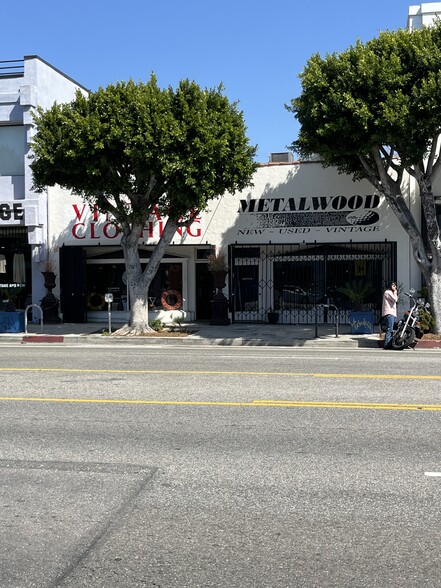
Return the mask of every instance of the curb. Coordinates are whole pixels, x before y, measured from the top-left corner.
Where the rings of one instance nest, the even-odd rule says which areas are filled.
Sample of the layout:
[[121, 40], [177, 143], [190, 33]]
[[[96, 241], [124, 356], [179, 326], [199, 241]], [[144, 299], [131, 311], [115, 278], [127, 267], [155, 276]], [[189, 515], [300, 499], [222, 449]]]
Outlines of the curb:
[[419, 340], [416, 346], [416, 349], [440, 349], [441, 347], [441, 340], [431, 340], [429, 339], [425, 340], [421, 339], [423, 340]]
[[278, 339], [269, 339], [234, 337], [220, 337], [214, 338], [202, 337], [196, 334], [185, 337], [121, 337], [103, 336], [99, 334], [87, 335], [80, 335], [74, 334], [68, 335], [32, 334], [0, 336], [0, 343], [41, 344], [86, 345], [101, 345], [183, 345], [222, 346], [243, 347], [247, 346], [296, 348], [300, 347], [317, 348], [324, 348], [328, 347], [352, 349], [371, 348], [376, 346], [375, 341], [365, 339], [362, 341], [358, 340], [332, 337], [314, 338], [293, 338], [288, 340]]
[[[300, 337], [248, 337], [235, 334], [235, 336], [214, 337], [202, 336], [195, 332], [185, 337], [150, 336], [146, 337], [126, 337], [104, 336], [100, 333], [86, 334], [64, 334], [21, 333], [17, 334], [0, 334], [0, 344], [11, 344], [36, 345], [41, 344], [58, 345], [106, 346], [110, 345], [121, 346], [137, 346], [141, 345], [148, 346], [165, 346], [169, 345], [178, 346], [187, 345], [235, 347], [270, 347], [322, 349], [326, 348], [339, 349], [380, 349], [377, 337], [361, 337], [361, 338], [345, 336], [336, 337], [332, 335], [314, 338]], [[441, 351], [441, 340], [419, 340], [415, 349]]]
[[54, 335], [26, 335], [21, 338], [21, 343], [64, 343], [64, 336]]
[[[441, 349], [441, 339], [437, 340], [437, 339], [421, 339], [416, 341], [409, 347], [415, 350], [422, 349], [420, 350], [427, 349], [432, 349], [436, 350]], [[378, 348], [383, 348], [383, 341], [377, 341]]]

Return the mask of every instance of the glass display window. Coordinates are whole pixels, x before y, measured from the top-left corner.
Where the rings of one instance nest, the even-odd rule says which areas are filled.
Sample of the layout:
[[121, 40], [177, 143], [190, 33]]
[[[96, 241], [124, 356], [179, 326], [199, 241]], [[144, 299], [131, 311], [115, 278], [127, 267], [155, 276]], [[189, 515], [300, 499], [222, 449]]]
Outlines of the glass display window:
[[[87, 279], [87, 308], [91, 311], [108, 310], [104, 297], [108, 291], [113, 294], [113, 310], [129, 310], [130, 306], [128, 298], [127, 283], [124, 263], [105, 263], [93, 260], [88, 262], [86, 271]], [[176, 310], [182, 308], [183, 275], [181, 262], [161, 262], [156, 274], [151, 283], [148, 294], [149, 310]], [[146, 268], [145, 264], [141, 264], [142, 270]]]

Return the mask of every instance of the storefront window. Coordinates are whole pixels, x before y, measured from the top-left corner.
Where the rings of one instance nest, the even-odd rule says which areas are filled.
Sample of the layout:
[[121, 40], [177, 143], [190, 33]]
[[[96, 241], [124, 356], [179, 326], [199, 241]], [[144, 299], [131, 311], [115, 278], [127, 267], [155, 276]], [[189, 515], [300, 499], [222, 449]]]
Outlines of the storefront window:
[[155, 309], [176, 310], [182, 308], [182, 264], [178, 263], [162, 263], [159, 268], [149, 288], [149, 299], [150, 307]]
[[338, 290], [345, 287], [349, 284], [370, 285], [373, 290], [364, 300], [363, 302], [366, 307], [373, 308], [377, 307], [382, 295], [383, 282], [382, 278], [383, 272], [383, 264], [382, 260], [376, 259], [368, 259], [375, 256], [361, 255], [360, 259], [356, 259], [328, 261], [327, 268], [328, 277], [327, 284], [327, 296], [328, 300], [339, 308], [346, 309], [351, 309], [351, 304], [349, 298], [343, 293]]
[[312, 305], [316, 304], [318, 300], [323, 294], [320, 287], [323, 282], [324, 265], [323, 258], [319, 260], [307, 261], [291, 260], [274, 262], [274, 307], [277, 309], [308, 308]]
[[[113, 310], [129, 310], [125, 268], [124, 264], [118, 263], [88, 263], [87, 268], [87, 281], [88, 287], [87, 308], [92, 311], [108, 309], [104, 297], [105, 293], [109, 292], [113, 294]], [[182, 307], [182, 264], [163, 262], [160, 266], [150, 286], [148, 296], [150, 309], [176, 310]], [[145, 264], [142, 264], [141, 269], [145, 270]]]
[[17, 227], [15, 228], [0, 228], [0, 312], [4, 309], [5, 305], [9, 302], [13, 303], [16, 309], [24, 309], [30, 303], [31, 283], [31, 256], [30, 247], [27, 242], [27, 232], [25, 227]]
[[235, 299], [235, 309], [238, 311], [255, 311], [259, 309], [258, 282], [258, 277], [259, 265], [252, 260], [253, 265], [237, 265], [235, 269], [235, 290], [236, 294]]
[[331, 305], [345, 312], [351, 310], [351, 299], [339, 290], [352, 282], [362, 286], [369, 285], [369, 291], [362, 302], [364, 306], [376, 310], [381, 303], [382, 289], [388, 276], [396, 275], [396, 245], [392, 243], [365, 243], [307, 244], [294, 245], [262, 245], [253, 252], [249, 246], [236, 245], [231, 247], [232, 264], [233, 268], [231, 297], [233, 313], [233, 320], [242, 321], [267, 320], [267, 313], [269, 309], [280, 312], [285, 323], [314, 321], [319, 307], [327, 308]]

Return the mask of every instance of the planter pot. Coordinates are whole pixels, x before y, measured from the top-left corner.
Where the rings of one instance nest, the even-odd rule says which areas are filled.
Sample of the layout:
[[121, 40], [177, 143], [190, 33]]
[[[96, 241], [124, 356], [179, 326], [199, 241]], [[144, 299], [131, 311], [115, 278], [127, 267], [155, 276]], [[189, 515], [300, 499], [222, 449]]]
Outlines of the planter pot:
[[40, 272], [43, 274], [44, 280], [44, 285], [48, 292], [52, 292], [52, 291], [55, 287], [56, 283], [55, 281], [56, 277], [55, 273], [51, 271], [47, 271], [43, 272]]
[[279, 313], [275, 312], [269, 312], [268, 311], [267, 316], [268, 323], [272, 324], [276, 324], [278, 321], [279, 317]]
[[226, 270], [216, 270], [218, 271], [211, 272], [213, 276], [214, 286], [218, 292], [222, 290], [226, 285], [226, 277], [228, 273]]
[[373, 311], [369, 310], [362, 310], [360, 311], [353, 311], [349, 313], [349, 322], [351, 329], [351, 334], [372, 334], [373, 332], [374, 324]]

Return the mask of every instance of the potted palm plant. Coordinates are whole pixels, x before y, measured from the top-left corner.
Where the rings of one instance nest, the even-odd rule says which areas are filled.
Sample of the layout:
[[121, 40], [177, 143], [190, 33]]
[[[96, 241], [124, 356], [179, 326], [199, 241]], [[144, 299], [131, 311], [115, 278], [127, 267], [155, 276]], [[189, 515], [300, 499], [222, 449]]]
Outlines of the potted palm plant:
[[373, 311], [364, 306], [364, 299], [375, 292], [371, 282], [363, 280], [355, 280], [347, 282], [345, 286], [336, 289], [349, 298], [351, 305], [351, 309], [349, 313], [349, 323], [351, 327], [351, 334], [372, 334], [374, 322]]

